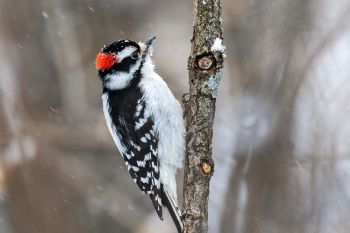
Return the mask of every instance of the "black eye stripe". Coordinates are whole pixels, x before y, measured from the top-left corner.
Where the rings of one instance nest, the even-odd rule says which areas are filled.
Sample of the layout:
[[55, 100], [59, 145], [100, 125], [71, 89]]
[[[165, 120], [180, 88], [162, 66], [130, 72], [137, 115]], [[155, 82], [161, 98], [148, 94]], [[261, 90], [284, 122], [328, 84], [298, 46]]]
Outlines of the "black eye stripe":
[[125, 72], [129, 72], [132, 65], [134, 65], [136, 61], [130, 57], [127, 57], [123, 59], [120, 63], [116, 63], [113, 67], [115, 70]]

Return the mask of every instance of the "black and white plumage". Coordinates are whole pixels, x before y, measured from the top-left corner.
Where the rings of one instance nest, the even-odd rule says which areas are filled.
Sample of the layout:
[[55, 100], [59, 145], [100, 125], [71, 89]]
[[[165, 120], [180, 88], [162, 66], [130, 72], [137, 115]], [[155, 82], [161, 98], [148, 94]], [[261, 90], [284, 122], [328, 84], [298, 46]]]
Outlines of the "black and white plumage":
[[182, 224], [179, 210], [177, 206], [176, 183], [176, 170], [182, 166], [182, 161], [185, 145], [184, 135], [185, 131], [181, 107], [163, 80], [154, 70], [154, 66], [150, 57], [151, 53], [150, 46], [154, 39], [153, 38], [144, 43], [137, 43], [127, 40], [121, 40], [104, 47], [97, 56], [96, 65], [103, 88], [103, 110], [109, 130], [117, 147], [124, 159], [128, 170], [134, 182], [138, 185], [142, 192], [149, 195], [158, 215], [162, 220], [162, 205], [167, 207], [179, 232], [182, 232]]

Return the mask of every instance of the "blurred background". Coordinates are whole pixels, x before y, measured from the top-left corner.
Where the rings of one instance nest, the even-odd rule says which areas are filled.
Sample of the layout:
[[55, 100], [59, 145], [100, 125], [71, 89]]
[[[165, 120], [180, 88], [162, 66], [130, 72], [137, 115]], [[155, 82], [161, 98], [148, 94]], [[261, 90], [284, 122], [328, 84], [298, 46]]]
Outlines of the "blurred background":
[[[158, 71], [179, 99], [188, 89], [187, 59], [190, 52], [190, 40], [192, 33], [192, 2], [184, 0], [99, 0], [0, 0], [0, 233], [115, 233], [155, 233], [176, 232], [168, 216], [165, 222], [159, 221], [148, 198], [141, 193], [131, 179], [110, 137], [103, 118], [101, 102], [101, 89], [94, 65], [96, 54], [104, 44], [123, 38], [141, 41], [155, 34], [154, 57]], [[217, 167], [211, 183], [209, 218], [209, 233], [349, 233], [350, 201], [350, 124], [348, 119], [350, 112], [350, 2], [346, 0], [223, 0], [224, 40], [227, 57], [217, 106], [214, 141], [214, 159]], [[182, 172], [178, 178], [180, 197], [182, 193]]]

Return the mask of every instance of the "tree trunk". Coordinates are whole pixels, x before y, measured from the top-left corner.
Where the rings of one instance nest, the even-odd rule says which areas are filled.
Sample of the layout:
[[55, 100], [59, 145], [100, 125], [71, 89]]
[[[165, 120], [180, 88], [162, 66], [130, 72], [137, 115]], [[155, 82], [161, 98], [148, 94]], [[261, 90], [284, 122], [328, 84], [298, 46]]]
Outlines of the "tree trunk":
[[213, 125], [216, 99], [223, 66], [224, 48], [222, 45], [222, 33], [221, 0], [195, 0], [194, 13], [194, 20], [192, 44], [192, 50], [188, 62], [190, 91], [188, 100], [184, 100], [187, 123], [187, 137], [186, 160], [184, 182], [184, 201], [183, 205], [184, 229], [184, 233], [204, 233], [208, 232], [208, 212], [209, 182], [214, 170], [214, 163], [212, 159], [212, 145]]

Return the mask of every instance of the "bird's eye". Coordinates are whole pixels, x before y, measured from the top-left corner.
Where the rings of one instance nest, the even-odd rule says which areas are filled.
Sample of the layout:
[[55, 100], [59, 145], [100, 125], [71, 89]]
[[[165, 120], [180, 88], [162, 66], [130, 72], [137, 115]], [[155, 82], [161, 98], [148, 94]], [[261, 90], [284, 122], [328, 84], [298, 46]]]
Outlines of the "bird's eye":
[[137, 51], [136, 51], [132, 53], [131, 58], [134, 59], [138, 59], [140, 57], [140, 53]]

